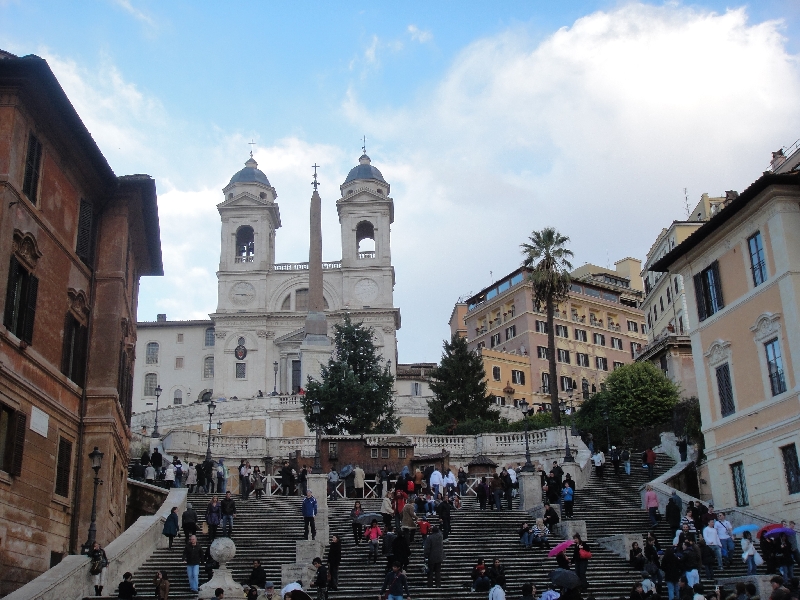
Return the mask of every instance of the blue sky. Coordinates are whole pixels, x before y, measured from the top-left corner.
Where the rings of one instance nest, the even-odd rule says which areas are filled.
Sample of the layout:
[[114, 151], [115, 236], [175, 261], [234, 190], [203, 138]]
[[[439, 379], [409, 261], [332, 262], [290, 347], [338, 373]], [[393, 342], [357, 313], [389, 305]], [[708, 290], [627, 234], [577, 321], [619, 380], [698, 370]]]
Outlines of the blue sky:
[[392, 245], [397, 277], [395, 300], [404, 318], [398, 337], [400, 362], [438, 360], [452, 305], [458, 297], [479, 290], [520, 264], [519, 246], [531, 231], [552, 224], [571, 237], [577, 261], [606, 265], [627, 255], [643, 258], [661, 228], [684, 215], [684, 187], [693, 205], [704, 191], [716, 196], [728, 189], [743, 189], [767, 167], [770, 152], [800, 139], [799, 0], [752, 3], [503, 2], [379, 3], [246, 3], [98, 1], [78, 3], [0, 0], [0, 49], [46, 58], [117, 174], [147, 172], [157, 179], [166, 275], [142, 280], [139, 319], [150, 320], [163, 311], [172, 319], [203, 317], [215, 309], [221, 189], [246, 160], [252, 138], [258, 163], [278, 192], [283, 224], [277, 236], [279, 261], [302, 261], [307, 257], [307, 211], [311, 163], [321, 163], [325, 259], [339, 259], [340, 239], [334, 204], [339, 185], [360, 154], [360, 136], [367, 135], [367, 151], [391, 184], [395, 207]]

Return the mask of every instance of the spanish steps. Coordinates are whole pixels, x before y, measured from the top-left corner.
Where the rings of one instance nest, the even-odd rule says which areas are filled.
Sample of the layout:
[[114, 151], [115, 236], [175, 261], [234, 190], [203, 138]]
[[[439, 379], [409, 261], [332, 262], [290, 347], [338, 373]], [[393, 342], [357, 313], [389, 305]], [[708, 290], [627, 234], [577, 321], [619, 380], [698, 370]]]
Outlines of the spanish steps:
[[[452, 512], [452, 531], [445, 545], [445, 558], [442, 568], [442, 588], [428, 588], [423, 569], [423, 554], [420, 536], [415, 535], [408, 572], [410, 595], [417, 600], [484, 599], [488, 594], [470, 591], [472, 569], [478, 558], [485, 558], [487, 567], [499, 557], [506, 569], [508, 598], [519, 597], [522, 583], [531, 582], [540, 592], [547, 588], [549, 572], [558, 566], [544, 548], [525, 549], [518, 541], [518, 528], [527, 518], [518, 508], [515, 498], [512, 511], [480, 511], [475, 496], [468, 496], [461, 509]], [[646, 471], [635, 468], [630, 476], [615, 476], [609, 463], [604, 480], [592, 474], [585, 488], [575, 493], [574, 517], [586, 521], [589, 545], [593, 554], [587, 573], [590, 594], [600, 600], [629, 596], [632, 584], [642, 578], [626, 561], [595, 543], [596, 538], [622, 533], [646, 535], [651, 528], [646, 512], [641, 509], [639, 487], [647, 481]], [[246, 583], [254, 559], [260, 559], [269, 579], [280, 589], [282, 564], [295, 562], [295, 541], [303, 537], [303, 521], [300, 515], [301, 497], [266, 496], [257, 501], [252, 494], [246, 502], [237, 498], [237, 515], [232, 537], [237, 547], [235, 558], [229, 566], [236, 581]], [[374, 599], [381, 589], [386, 561], [382, 556], [375, 565], [367, 562], [367, 544], [354, 544], [349, 515], [353, 499], [339, 499], [329, 502], [331, 532], [339, 535], [343, 545], [338, 590], [328, 592], [331, 599]], [[157, 549], [133, 577], [140, 595], [149, 595], [156, 570], [163, 569], [170, 575], [170, 598], [192, 598], [181, 556], [184, 541], [182, 533], [176, 538], [172, 549]], [[190, 494], [189, 500], [202, 518], [211, 494]], [[670, 544], [673, 534], [663, 521], [654, 531], [661, 544]], [[745, 575], [745, 569], [740, 561], [735, 561], [724, 576]], [[671, 465], [665, 456], [659, 454], [655, 475], [663, 474]], [[380, 499], [365, 499], [362, 503], [366, 512], [378, 512]], [[204, 549], [209, 543], [208, 536], [200, 533], [197, 538]], [[206, 578], [201, 567], [200, 581], [205, 583]], [[431, 516], [431, 522], [438, 525], [438, 517]]]

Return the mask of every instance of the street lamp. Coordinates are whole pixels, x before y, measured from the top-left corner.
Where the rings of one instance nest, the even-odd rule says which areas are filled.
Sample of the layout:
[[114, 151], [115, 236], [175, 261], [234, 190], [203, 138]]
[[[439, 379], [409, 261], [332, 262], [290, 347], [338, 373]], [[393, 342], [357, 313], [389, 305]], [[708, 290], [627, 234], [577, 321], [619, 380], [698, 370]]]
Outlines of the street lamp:
[[278, 395], [277, 390], [277, 376], [279, 368], [278, 360], [273, 362], [274, 378], [274, 385], [272, 395], [274, 396]]
[[603, 418], [605, 422], [607, 435], [607, 451], [611, 452], [610, 451], [611, 447], [610, 441], [609, 422], [609, 414], [607, 409], [604, 409], [602, 415], [603, 413]]
[[98, 447], [94, 447], [94, 450], [88, 455], [91, 461], [91, 468], [95, 471], [94, 483], [93, 500], [91, 514], [91, 520], [87, 540], [82, 549], [84, 554], [87, 554], [92, 548], [96, 540], [96, 505], [98, 485], [103, 484], [99, 477], [99, 471], [102, 465], [103, 453], [99, 451]]
[[533, 406], [529, 404], [523, 399], [518, 403], [523, 415], [525, 427], [524, 431], [525, 441], [525, 448], [526, 464], [520, 469], [524, 472], [534, 472], [535, 470], [531, 460], [529, 445], [528, 426], [528, 416], [533, 410]]
[[[575, 462], [575, 460], [571, 453], [569, 442], [569, 436], [567, 431], [566, 422], [563, 423], [564, 428], [565, 440], [565, 456], [563, 462], [567, 463], [571, 463]], [[563, 400], [559, 402], [559, 408], [566, 412], [566, 401]], [[570, 387], [568, 390], [568, 396], [571, 404], [573, 395], [573, 389]]]
[[206, 456], [206, 461], [211, 461], [212, 456], [210, 447], [211, 441], [211, 431], [212, 417], [214, 413], [216, 406], [212, 399], [208, 405], [209, 420], [208, 437], [208, 442]]
[[320, 427], [320, 404], [318, 400], [314, 400], [312, 404], [312, 412], [316, 418], [316, 433], [315, 456], [315, 461], [312, 470], [312, 474], [322, 474], [322, 469], [320, 459], [321, 430]]
[[160, 436], [158, 429], [158, 416], [159, 398], [162, 392], [162, 389], [159, 384], [154, 390], [156, 397], [156, 404], [155, 417], [154, 428], [151, 437], [154, 438], [159, 438]]

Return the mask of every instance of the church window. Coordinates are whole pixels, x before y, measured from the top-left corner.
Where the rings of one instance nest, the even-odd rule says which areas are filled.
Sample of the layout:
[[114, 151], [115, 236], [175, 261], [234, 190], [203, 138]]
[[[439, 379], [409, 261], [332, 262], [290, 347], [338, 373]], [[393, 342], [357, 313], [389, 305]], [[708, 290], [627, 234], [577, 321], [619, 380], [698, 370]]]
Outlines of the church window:
[[283, 301], [281, 308], [282, 311], [289, 311], [291, 307], [291, 294], [288, 294]]
[[214, 378], [214, 356], [209, 356], [204, 359], [203, 377], [206, 379]]
[[159, 360], [159, 344], [156, 342], [149, 342], [146, 347], [146, 364], [153, 365], [158, 364]]
[[292, 393], [294, 394], [298, 393], [301, 386], [301, 360], [292, 360]]
[[245, 338], [243, 337], [239, 337], [237, 341], [237, 345], [241, 346], [245, 346], [246, 342]]
[[369, 259], [375, 257], [375, 237], [373, 224], [368, 221], [363, 221], [357, 224], [356, 231], [357, 253], [358, 259]]
[[175, 360], [175, 369], [183, 369], [184, 367], [184, 357], [176, 357]]
[[235, 262], [239, 263], [248, 262], [253, 262], [254, 254], [254, 232], [252, 227], [248, 226], [241, 226], [236, 233], [236, 257]]
[[155, 396], [155, 392], [158, 382], [158, 377], [156, 373], [146, 373], [144, 380], [144, 396], [149, 397]]
[[178, 389], [174, 391], [173, 400], [173, 404], [176, 405], [181, 405], [183, 401], [183, 395], [182, 390]]
[[235, 375], [237, 379], [246, 379], [246, 363], [236, 363], [235, 368]]
[[213, 347], [215, 344], [215, 327], [210, 327], [205, 330], [205, 347]]

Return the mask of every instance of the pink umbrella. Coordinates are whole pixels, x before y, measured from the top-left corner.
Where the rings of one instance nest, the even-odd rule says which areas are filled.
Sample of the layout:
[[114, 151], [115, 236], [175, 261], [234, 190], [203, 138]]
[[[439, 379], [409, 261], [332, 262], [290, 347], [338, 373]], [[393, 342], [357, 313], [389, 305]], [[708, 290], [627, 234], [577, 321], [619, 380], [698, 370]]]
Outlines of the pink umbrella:
[[548, 552], [548, 557], [555, 557], [560, 553], [568, 548], [575, 543], [575, 539], [571, 539], [563, 542], [557, 545]]

